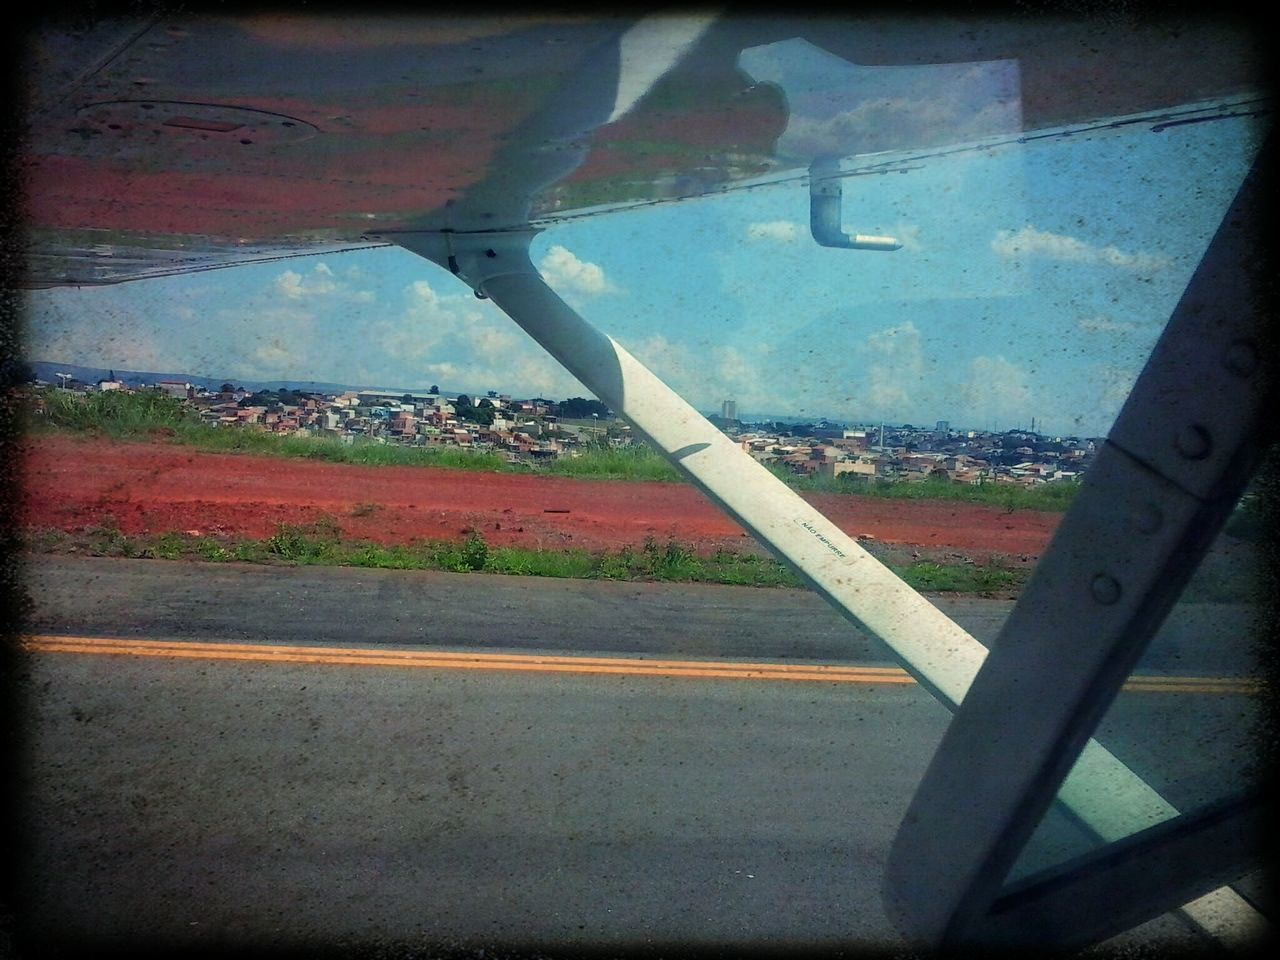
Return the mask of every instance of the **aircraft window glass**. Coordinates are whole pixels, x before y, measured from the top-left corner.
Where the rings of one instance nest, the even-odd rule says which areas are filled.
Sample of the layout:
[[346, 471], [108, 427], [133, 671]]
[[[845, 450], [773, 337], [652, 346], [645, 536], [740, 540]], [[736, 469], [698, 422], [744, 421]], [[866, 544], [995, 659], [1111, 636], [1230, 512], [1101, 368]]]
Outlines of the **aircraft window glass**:
[[[794, 181], [633, 212], [635, 254], [612, 273], [645, 307], [606, 329], [701, 409], [715, 409], [722, 397], [736, 396], [740, 410], [791, 410], [861, 424], [946, 421], [978, 432], [1020, 429], [1059, 444], [1105, 436], [1258, 150], [1262, 132], [1245, 109], [1206, 107], [1193, 122], [1163, 124], [1158, 118], [1020, 142], [992, 134], [989, 144], [945, 155], [881, 156], [843, 161], [845, 230], [897, 236], [903, 249], [883, 254], [818, 248], [807, 234], [808, 184]], [[1251, 494], [1220, 538], [1096, 734], [1180, 812], [1240, 793], [1256, 770], [1259, 668], [1251, 647], [1258, 634], [1257, 551], [1245, 534]], [[1055, 804], [1010, 874], [1016, 879], [1092, 849], [1096, 841]], [[535, 244], [535, 253], [571, 246], [588, 260], [609, 257], [599, 229], [589, 217], [549, 229]], [[642, 319], [652, 312], [688, 316], [685, 334], [655, 336]], [[710, 257], [671, 262], [670, 236], [696, 234]], [[796, 114], [782, 142], [802, 151]]]
[[[577, 307], [701, 410], [717, 410], [732, 397], [738, 411], [761, 416], [784, 413], [857, 425], [936, 424], [981, 432], [1036, 431], [1047, 445], [1085, 448], [1089, 439], [1104, 437], [1257, 149], [1257, 132], [1246, 117], [1152, 129], [1151, 123], [993, 146], [940, 156], [876, 157], [889, 173], [866, 173], [855, 161], [842, 162], [845, 230], [898, 238], [901, 250], [877, 252], [821, 248], [809, 236], [808, 185], [804, 177], [695, 199], [553, 224], [534, 240], [533, 259]], [[592, 276], [565, 272], [577, 261], [605, 265], [609, 284], [594, 288]], [[656, 333], [653, 316], [685, 318]], [[673, 237], [696, 237], [692, 253]]]
[[[532, 207], [546, 228], [532, 243], [532, 261], [568, 303], [626, 347], [693, 405], [771, 435], [856, 437], [870, 476], [920, 483], [919, 454], [950, 453], [931, 481], [1062, 489], [1087, 469], [1091, 450], [1102, 442], [1259, 147], [1261, 134], [1246, 98], [1194, 105], [1170, 116], [1146, 115], [1023, 136], [1018, 64], [1012, 61], [885, 68], [852, 64], [802, 40], [745, 50], [737, 64], [756, 84], [777, 90], [788, 108], [775, 159], [753, 154], [732, 171], [708, 157], [704, 196], [673, 202], [699, 190], [686, 153], [673, 165], [666, 199], [602, 217], [572, 210], [585, 201], [619, 204], [664, 193], [656, 183], [592, 181], [574, 174], [548, 188]], [[1098, 740], [1179, 811], [1192, 811], [1252, 786], [1258, 772], [1261, 595], [1258, 487], [1247, 495], [1096, 733]], [[332, 351], [412, 350], [428, 371], [425, 343], [466, 338], [473, 362], [499, 356], [551, 396], [589, 395], [492, 305], [425, 260], [412, 261], [425, 279], [394, 291], [419, 307], [402, 317], [356, 324], [365, 342], [333, 341]], [[842, 229], [894, 240], [899, 249], [876, 251], [823, 248], [810, 237], [811, 162], [827, 161], [842, 186]], [[1054, 805], [1012, 871], [1015, 880], [1094, 848], [1094, 841]], [[1025, 578], [1035, 560], [993, 544], [981, 556], [926, 552], [925, 558], [990, 567]], [[290, 352], [273, 340], [288, 318], [264, 313], [246, 347], [282, 365]], [[241, 267], [241, 278], [270, 274], [287, 295], [305, 293], [308, 278], [273, 264]], [[124, 239], [107, 235], [100, 278], [134, 254]], [[861, 537], [874, 555], [904, 563], [914, 549]], [[593, 163], [608, 161], [608, 124], [592, 135]], [[309, 282], [340, 290], [328, 265], [316, 262]], [[858, 490], [860, 471], [832, 480], [828, 492]], [[801, 628], [784, 657], [813, 656]], [[387, 250], [355, 255], [357, 264], [408, 256]], [[664, 145], [621, 140], [617, 146], [658, 154]], [[136, 322], [122, 309], [110, 328], [118, 333]], [[183, 263], [199, 265], [205, 251], [185, 250]], [[726, 185], [745, 170], [759, 179]]]
[[[1262, 511], [1262, 497], [1275, 486], [1276, 450], [1245, 494], [1098, 727], [1094, 737], [1181, 814], [1255, 790], [1261, 785], [1266, 716], [1263, 709], [1265, 652], [1262, 646], [1270, 607], [1264, 563], [1268, 532]], [[1009, 878], [1015, 880], [1090, 850], [1097, 843], [1055, 805], [1027, 844]], [[1260, 880], [1255, 875], [1241, 889], [1256, 891]]]

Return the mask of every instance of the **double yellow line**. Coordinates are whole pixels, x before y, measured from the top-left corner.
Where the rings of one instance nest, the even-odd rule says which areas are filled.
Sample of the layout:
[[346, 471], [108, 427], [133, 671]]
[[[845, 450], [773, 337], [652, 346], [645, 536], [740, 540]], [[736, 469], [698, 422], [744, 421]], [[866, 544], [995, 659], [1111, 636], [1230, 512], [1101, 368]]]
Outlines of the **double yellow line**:
[[[223, 643], [41, 635], [24, 637], [24, 648], [34, 652], [132, 656], [227, 661], [399, 667], [426, 669], [457, 669], [609, 675], [679, 677], [731, 680], [774, 680], [911, 686], [915, 682], [903, 669], [892, 667], [850, 666], [567, 656], [528, 654], [497, 654], [447, 651]], [[1258, 682], [1248, 678], [1134, 677], [1125, 685], [1128, 691], [1245, 694], [1257, 692]]]
[[444, 669], [458, 669], [708, 678], [908, 684], [915, 683], [903, 670], [891, 667], [855, 667], [625, 658], [483, 653], [390, 649], [166, 641], [50, 636], [26, 637], [24, 646], [31, 651], [223, 660]]

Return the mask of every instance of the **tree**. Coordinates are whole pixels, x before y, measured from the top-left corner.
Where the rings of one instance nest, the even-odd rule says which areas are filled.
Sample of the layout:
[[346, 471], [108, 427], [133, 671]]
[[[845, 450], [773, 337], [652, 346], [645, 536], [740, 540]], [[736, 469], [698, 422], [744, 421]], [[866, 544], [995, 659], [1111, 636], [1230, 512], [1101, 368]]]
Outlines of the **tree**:
[[439, 395], [440, 389], [437, 385], [433, 384], [429, 389], [429, 393], [433, 395]]
[[401, 397], [401, 402], [407, 404], [412, 404], [414, 401], [414, 399], [410, 393], [406, 393]]
[[492, 426], [495, 419], [495, 413], [494, 408], [490, 405], [486, 406], [483, 402], [480, 407], [471, 407], [465, 419], [482, 426]]
[[225, 382], [221, 384], [220, 391], [222, 393], [231, 393], [235, 391], [235, 386], [230, 382]]
[[610, 418], [611, 414], [607, 406], [598, 400], [579, 397], [565, 399], [559, 405], [560, 416], [572, 419], [588, 419], [595, 415], [602, 419]]
[[482, 399], [479, 406], [473, 405], [468, 395], [460, 395], [454, 404], [455, 411], [459, 419], [484, 426], [491, 426], [495, 419], [495, 410], [491, 402], [486, 399]]

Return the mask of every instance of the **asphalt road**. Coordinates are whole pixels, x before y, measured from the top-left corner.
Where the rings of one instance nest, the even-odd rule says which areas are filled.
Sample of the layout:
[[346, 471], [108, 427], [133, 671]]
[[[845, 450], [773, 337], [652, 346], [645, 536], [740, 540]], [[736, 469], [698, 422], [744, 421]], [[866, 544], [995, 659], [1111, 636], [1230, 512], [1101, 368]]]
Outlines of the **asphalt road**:
[[[361, 644], [508, 651], [534, 651], [884, 664], [897, 663], [887, 645], [855, 627], [810, 591], [706, 585], [595, 581], [336, 567], [282, 567], [40, 555], [30, 558], [25, 579], [34, 602], [30, 632], [276, 643]], [[1145, 672], [1217, 676], [1246, 676], [1253, 670], [1251, 610], [1241, 605], [1179, 605], [1140, 663]], [[1013, 605], [1010, 601], [943, 595], [933, 602], [978, 639], [990, 646]]]
[[[41, 653], [30, 656], [23, 675], [28, 758], [20, 930], [44, 946], [281, 947], [502, 947], [728, 943], [860, 950], [899, 942], [879, 899], [888, 846], [950, 715], [916, 686], [444, 670]], [[888, 663], [886, 652], [808, 594], [792, 591], [597, 583], [366, 570], [267, 568], [39, 557], [27, 571], [36, 606], [30, 632], [246, 642], [594, 653], [607, 655]], [[1212, 761], [1245, 749], [1240, 698], [1165, 694], [1141, 694], [1112, 718], [1132, 754], [1158, 754], [1175, 722], [1213, 723]], [[1008, 606], [970, 599], [949, 610], [984, 640], [995, 633]], [[1130, 941], [1185, 943], [1190, 935], [1177, 919], [1165, 916], [1125, 936]], [[1079, 847], [1080, 839], [1056, 818], [1046, 828], [1039, 854], [1049, 861]], [[1189, 622], [1174, 648], [1205, 644], [1204, 624], [1230, 625], [1231, 610]], [[1186, 792], [1188, 780], [1221, 788], [1202, 764], [1160, 786]]]
[[[596, 581], [333, 567], [268, 567], [244, 564], [200, 564], [96, 558], [34, 557], [26, 578], [35, 603], [32, 631], [285, 643], [423, 645], [490, 650], [598, 652], [629, 655], [798, 659], [895, 663], [887, 647], [851, 626], [824, 601], [807, 591], [704, 585]], [[981, 636], [993, 636], [1009, 610], [1008, 602], [970, 600], [948, 606]]]

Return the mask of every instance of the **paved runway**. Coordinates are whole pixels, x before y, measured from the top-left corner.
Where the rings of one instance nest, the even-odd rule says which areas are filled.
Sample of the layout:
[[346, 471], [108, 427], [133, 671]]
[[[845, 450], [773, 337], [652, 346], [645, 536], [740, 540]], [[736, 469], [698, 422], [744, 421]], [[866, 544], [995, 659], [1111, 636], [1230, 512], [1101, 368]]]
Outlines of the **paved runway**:
[[[912, 683], [784, 682], [773, 678], [429, 668], [380, 663], [253, 661], [40, 651], [26, 667], [29, 762], [21, 922], [61, 943], [187, 947], [432, 946], [545, 947], [731, 943], [859, 951], [900, 942], [879, 901], [887, 847], [950, 715]], [[333, 650], [360, 648], [372, 656], [469, 651], [474, 655], [681, 661], [801, 668], [824, 662], [844, 670], [890, 667], [887, 656], [814, 597], [795, 591], [575, 582], [385, 571], [206, 566], [137, 561], [41, 558], [27, 572], [37, 603], [31, 632]], [[1247, 696], [1136, 692], [1129, 712], [1148, 728], [1203, 702], [1226, 734]], [[980, 638], [993, 635], [1007, 607], [977, 600], [954, 605]], [[1190, 935], [1168, 916], [1126, 936], [1169, 943]], [[1062, 856], [1080, 841], [1058, 822], [1046, 833], [1043, 857]], [[1135, 736], [1130, 749], [1157, 749]]]

